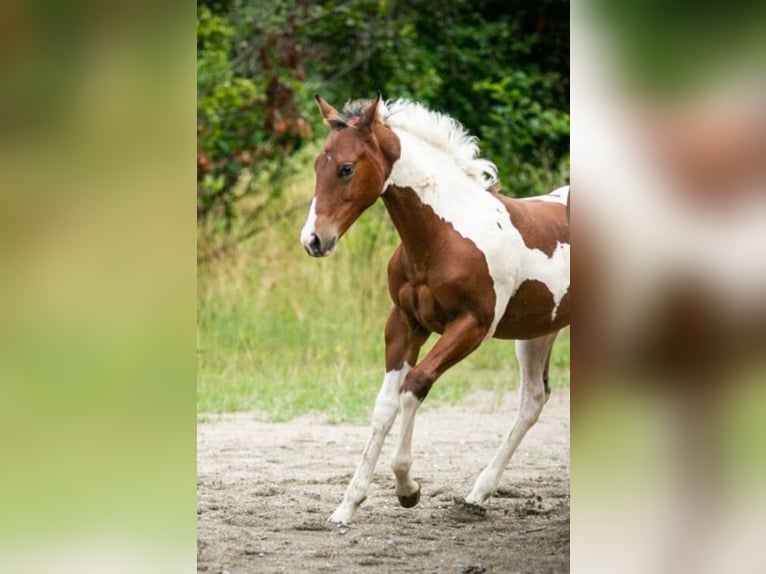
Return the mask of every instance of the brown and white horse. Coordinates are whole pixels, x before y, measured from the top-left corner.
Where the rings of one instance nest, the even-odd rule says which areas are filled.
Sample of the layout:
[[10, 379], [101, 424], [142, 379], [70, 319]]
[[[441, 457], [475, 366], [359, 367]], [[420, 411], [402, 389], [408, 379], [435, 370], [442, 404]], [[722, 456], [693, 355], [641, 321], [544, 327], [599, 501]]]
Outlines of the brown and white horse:
[[[570, 251], [567, 212], [568, 186], [546, 195], [522, 200], [496, 194], [496, 168], [491, 162], [479, 158], [477, 142], [452, 118], [407, 101], [382, 102], [380, 93], [375, 100], [349, 102], [341, 113], [317, 96], [320, 111], [332, 129], [315, 162], [316, 190], [300, 240], [308, 253], [318, 258], [332, 253], [338, 241], [360, 215], [381, 197], [402, 241], [388, 264], [388, 283], [393, 305], [385, 329], [385, 376], [374, 406], [371, 432], [356, 472], [330, 522], [346, 524], [367, 495], [368, 487], [385, 438], [401, 408], [402, 424], [398, 447], [391, 463], [396, 481], [396, 493], [402, 506], [411, 507], [419, 502], [420, 486], [410, 477], [411, 443], [415, 414], [434, 382], [449, 368], [478, 348], [486, 338], [517, 339], [516, 350], [521, 369], [520, 408], [516, 421], [489, 465], [479, 476], [465, 502], [482, 506], [496, 489], [502, 473], [526, 432], [537, 420], [549, 395], [548, 365], [555, 334], [570, 321], [569, 269]], [[419, 364], [419, 350], [433, 331], [442, 336]]]

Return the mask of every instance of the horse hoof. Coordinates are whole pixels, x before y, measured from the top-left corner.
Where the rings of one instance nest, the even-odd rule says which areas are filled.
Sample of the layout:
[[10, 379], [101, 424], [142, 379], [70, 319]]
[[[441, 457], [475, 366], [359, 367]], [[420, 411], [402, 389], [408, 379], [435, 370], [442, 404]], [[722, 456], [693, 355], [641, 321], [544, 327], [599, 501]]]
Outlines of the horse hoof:
[[409, 508], [413, 507], [417, 505], [420, 499], [420, 488], [411, 495], [407, 496], [397, 496], [401, 506], [405, 508]]
[[332, 523], [338, 526], [347, 526], [351, 519], [353, 512], [354, 511], [350, 509], [342, 506], [335, 510], [328, 520], [328, 522]]

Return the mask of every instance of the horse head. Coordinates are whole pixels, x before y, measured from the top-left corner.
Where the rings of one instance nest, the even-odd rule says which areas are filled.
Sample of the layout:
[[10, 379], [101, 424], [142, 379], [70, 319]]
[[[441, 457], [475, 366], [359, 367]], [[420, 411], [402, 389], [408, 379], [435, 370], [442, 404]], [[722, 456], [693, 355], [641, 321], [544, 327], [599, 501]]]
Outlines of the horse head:
[[371, 206], [384, 190], [384, 184], [399, 153], [398, 139], [379, 116], [380, 92], [374, 100], [358, 100], [348, 103], [340, 113], [317, 94], [316, 100], [325, 122], [331, 129], [322, 149], [314, 162], [316, 181], [315, 193], [306, 222], [301, 233], [301, 241], [308, 254], [315, 257], [327, 256], [332, 253], [338, 241], [364, 211]]

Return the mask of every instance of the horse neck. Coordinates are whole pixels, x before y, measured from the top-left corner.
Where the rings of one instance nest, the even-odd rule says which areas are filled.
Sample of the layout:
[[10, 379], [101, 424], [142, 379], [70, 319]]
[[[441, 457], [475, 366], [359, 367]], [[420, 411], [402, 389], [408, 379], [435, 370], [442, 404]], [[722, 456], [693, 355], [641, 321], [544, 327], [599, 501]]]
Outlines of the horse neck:
[[403, 244], [408, 252], [414, 254], [421, 253], [435, 239], [429, 231], [423, 206], [419, 201], [416, 194], [410, 188], [393, 185], [389, 185], [382, 197], [385, 206]]
[[400, 158], [394, 163], [389, 177], [384, 186], [383, 201], [406, 249], [413, 255], [425, 251], [427, 247], [442, 239], [433, 227], [475, 216], [476, 209], [483, 209], [490, 194], [481, 189], [478, 183], [468, 177], [457, 165], [456, 161], [449, 154], [430, 145], [409, 134], [397, 132], [401, 148]]

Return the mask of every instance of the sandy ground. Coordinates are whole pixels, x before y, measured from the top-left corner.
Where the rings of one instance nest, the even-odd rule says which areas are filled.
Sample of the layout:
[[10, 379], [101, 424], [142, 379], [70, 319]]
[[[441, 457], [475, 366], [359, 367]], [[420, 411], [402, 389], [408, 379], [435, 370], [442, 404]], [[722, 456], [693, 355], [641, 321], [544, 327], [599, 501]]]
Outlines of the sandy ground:
[[254, 414], [228, 415], [198, 424], [198, 571], [214, 573], [328, 572], [399, 573], [458, 573], [569, 572], [569, 392], [555, 389], [537, 425], [530, 430], [507, 470], [485, 516], [467, 512], [454, 499], [464, 496], [511, 426], [516, 410], [516, 393], [509, 393], [500, 406], [490, 395], [476, 394], [459, 407], [422, 408], [416, 420], [413, 442], [413, 477], [421, 483], [422, 495], [419, 505], [411, 509], [400, 508], [393, 490], [394, 480], [388, 466], [398, 429], [398, 419], [385, 444], [368, 497], [348, 527], [338, 527], [326, 522], [348, 484], [368, 433], [367, 425], [326, 425], [314, 416], [282, 424], [259, 423]]

